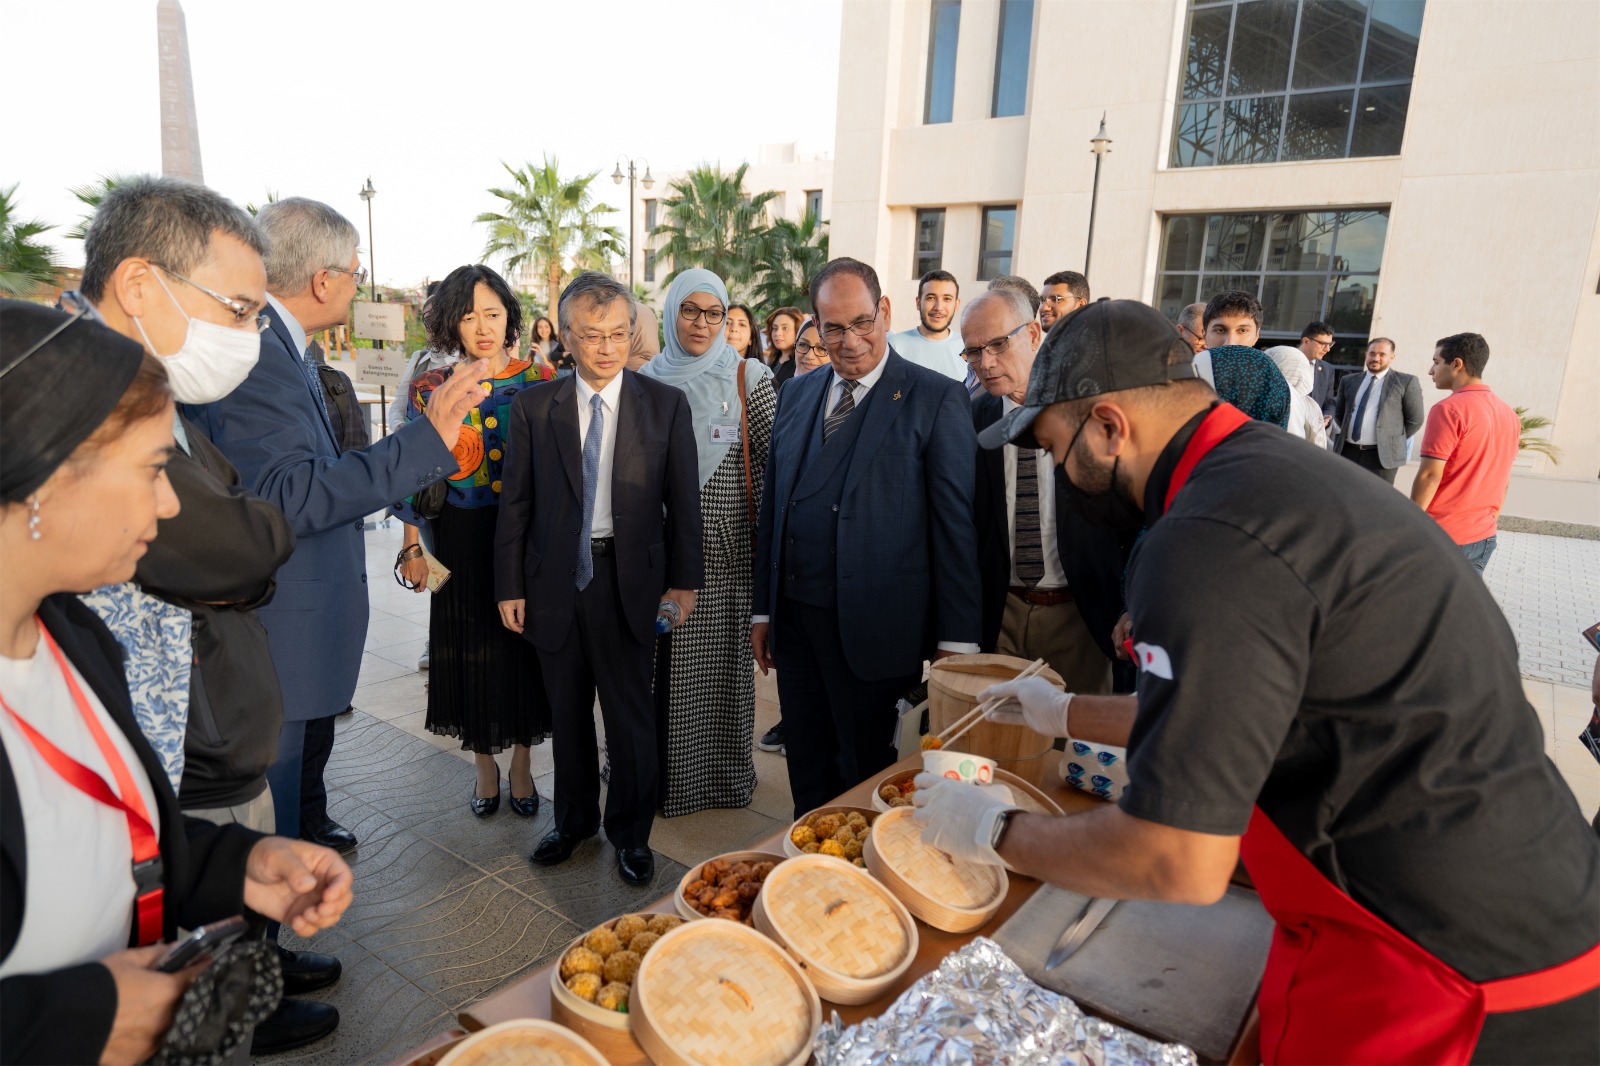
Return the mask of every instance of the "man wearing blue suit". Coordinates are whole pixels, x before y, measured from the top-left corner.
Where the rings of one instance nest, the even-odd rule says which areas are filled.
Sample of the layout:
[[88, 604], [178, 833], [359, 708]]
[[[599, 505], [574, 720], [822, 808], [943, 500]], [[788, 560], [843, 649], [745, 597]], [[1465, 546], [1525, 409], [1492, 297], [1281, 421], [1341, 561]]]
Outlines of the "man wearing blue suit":
[[485, 395], [476, 378], [482, 362], [467, 366], [436, 393], [426, 415], [367, 448], [341, 454], [313, 363], [306, 355], [307, 334], [344, 323], [361, 277], [357, 231], [348, 220], [320, 202], [295, 197], [266, 205], [256, 219], [270, 246], [265, 260], [271, 324], [261, 337], [260, 359], [243, 384], [221, 401], [183, 410], [237, 468], [245, 484], [284, 512], [298, 537], [294, 552], [278, 572], [273, 602], [258, 610], [283, 691], [284, 719], [277, 760], [268, 773], [279, 833], [347, 850], [357, 845], [355, 836], [328, 818], [322, 774], [333, 745], [333, 717], [349, 707], [356, 685], [369, 614], [363, 518], [457, 470], [452, 453], [464, 413]]
[[752, 640], [756, 662], [764, 672], [776, 665], [791, 788], [797, 816], [822, 804], [895, 761], [896, 700], [921, 680], [924, 659], [979, 651], [981, 609], [973, 510], [976, 446], [966, 391], [960, 382], [907, 362], [889, 347], [890, 305], [871, 266], [845, 257], [830, 262], [811, 280], [810, 293], [832, 368], [795, 378], [784, 391], [775, 424], [759, 519], [753, 595]]

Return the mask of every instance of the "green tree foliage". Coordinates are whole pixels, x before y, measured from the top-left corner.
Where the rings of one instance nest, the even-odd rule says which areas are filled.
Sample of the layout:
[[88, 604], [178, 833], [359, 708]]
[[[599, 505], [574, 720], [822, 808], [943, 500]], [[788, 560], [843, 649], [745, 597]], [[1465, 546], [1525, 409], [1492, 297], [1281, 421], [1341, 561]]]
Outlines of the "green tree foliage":
[[661, 202], [664, 219], [650, 235], [667, 237], [657, 254], [671, 259], [674, 268], [665, 280], [670, 281], [684, 270], [696, 267], [708, 269], [720, 276], [734, 297], [755, 278], [762, 255], [765, 207], [777, 194], [770, 191], [748, 194], [742, 185], [749, 164], [741, 164], [734, 172], [725, 175], [719, 167], [698, 167], [668, 185], [672, 193]]
[[753, 289], [753, 301], [766, 310], [786, 306], [798, 307], [808, 312], [812, 310], [808, 290], [809, 281], [828, 261], [828, 236], [825, 222], [809, 212], [797, 223], [782, 218], [774, 223], [763, 236], [757, 267], [761, 278]]
[[0, 295], [26, 299], [40, 288], [54, 283], [58, 277], [56, 254], [52, 246], [39, 239], [54, 227], [36, 219], [24, 221], [16, 218], [16, 184], [0, 190]]
[[70, 190], [74, 197], [90, 208], [65, 235], [69, 239], [83, 240], [86, 236], [88, 228], [104, 197], [120, 184], [128, 180], [127, 176], [118, 174], [104, 175], [95, 182], [76, 187]]
[[1553, 420], [1543, 416], [1527, 414], [1527, 407], [1514, 407], [1521, 424], [1521, 436], [1519, 440], [1519, 451], [1530, 451], [1545, 455], [1554, 463], [1559, 464], [1562, 453], [1560, 448], [1544, 437], [1533, 435], [1538, 431], [1553, 428]]

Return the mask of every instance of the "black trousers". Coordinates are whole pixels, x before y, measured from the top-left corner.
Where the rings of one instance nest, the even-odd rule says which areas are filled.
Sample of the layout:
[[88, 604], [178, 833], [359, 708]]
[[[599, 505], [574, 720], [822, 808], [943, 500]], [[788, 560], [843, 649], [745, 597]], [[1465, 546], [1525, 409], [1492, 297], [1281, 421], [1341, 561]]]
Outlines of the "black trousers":
[[[653, 647], [639, 642], [624, 623], [613, 555], [595, 556], [593, 579], [578, 595], [574, 623], [559, 651], [537, 650], [551, 707], [555, 777], [555, 828], [578, 838], [591, 835], [603, 824], [607, 838], [617, 849], [646, 847], [658, 802], [659, 762], [657, 720], [651, 689]], [[598, 688], [610, 770], [603, 821], [599, 805], [599, 757], [592, 712]]]
[[324, 774], [334, 742], [334, 716], [302, 721], [284, 721], [281, 726], [278, 757], [266, 773], [273, 796], [277, 834], [294, 839], [299, 837], [303, 828], [318, 828], [327, 817], [326, 806], [327, 797]]
[[921, 671], [901, 677], [869, 681], [857, 677], [847, 664], [839, 632], [836, 608], [820, 608], [784, 598], [775, 613], [772, 640], [783, 721], [786, 758], [796, 818], [822, 805], [897, 761], [895, 702], [921, 680]]
[[300, 821], [302, 831], [318, 827], [327, 820], [327, 792], [324, 776], [334, 743], [336, 715], [306, 721], [301, 767], [301, 788]]
[[1347, 441], [1341, 447], [1341, 455], [1376, 474], [1392, 485], [1396, 481], [1397, 468], [1386, 468], [1382, 466], [1377, 447], [1364, 448]]

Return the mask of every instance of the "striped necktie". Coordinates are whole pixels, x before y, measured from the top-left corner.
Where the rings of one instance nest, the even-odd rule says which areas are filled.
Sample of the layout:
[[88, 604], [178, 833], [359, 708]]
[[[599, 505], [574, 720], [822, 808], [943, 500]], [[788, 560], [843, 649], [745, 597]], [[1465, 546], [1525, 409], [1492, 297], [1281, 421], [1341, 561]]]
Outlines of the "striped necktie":
[[858, 381], [841, 379], [843, 393], [839, 402], [832, 412], [826, 417], [823, 428], [823, 438], [825, 445], [836, 430], [843, 424], [855, 407], [854, 391], [858, 385]]
[[1037, 469], [1037, 453], [1031, 449], [1016, 448], [1015, 516], [1013, 552], [1018, 579], [1025, 587], [1034, 588], [1044, 577], [1044, 554], [1041, 530]]

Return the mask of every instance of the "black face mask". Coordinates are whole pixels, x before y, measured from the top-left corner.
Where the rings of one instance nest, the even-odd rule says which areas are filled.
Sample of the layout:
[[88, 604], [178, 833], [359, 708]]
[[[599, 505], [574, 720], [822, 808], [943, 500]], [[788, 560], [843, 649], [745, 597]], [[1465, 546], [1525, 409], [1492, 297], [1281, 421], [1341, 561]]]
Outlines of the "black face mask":
[[[1062, 466], [1065, 475], [1064, 486], [1069, 505], [1090, 522], [1120, 532], [1136, 530], [1145, 525], [1143, 511], [1130, 502], [1116, 487], [1120, 456], [1114, 460], [1104, 489], [1086, 491], [1075, 484], [1064, 460]], [[1089, 420], [1085, 418], [1069, 444], [1064, 454], [1069, 457]]]

